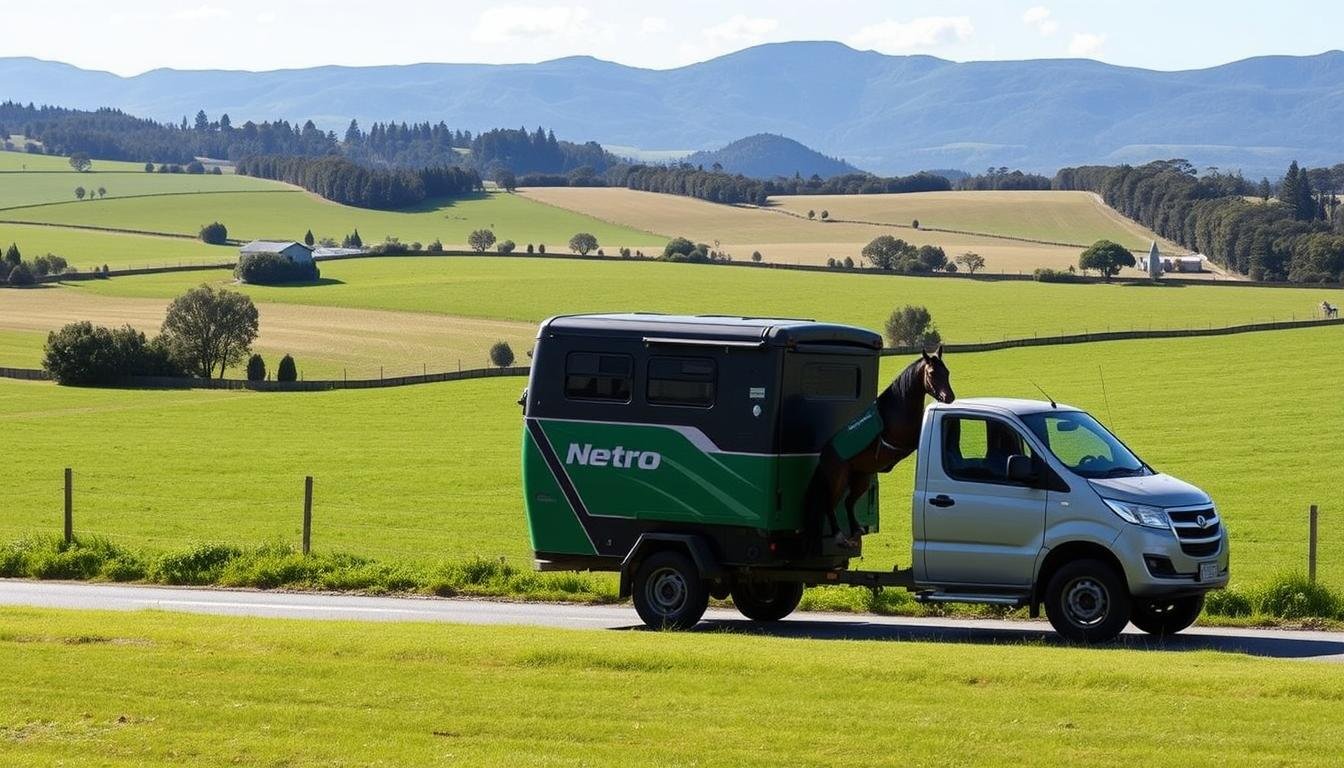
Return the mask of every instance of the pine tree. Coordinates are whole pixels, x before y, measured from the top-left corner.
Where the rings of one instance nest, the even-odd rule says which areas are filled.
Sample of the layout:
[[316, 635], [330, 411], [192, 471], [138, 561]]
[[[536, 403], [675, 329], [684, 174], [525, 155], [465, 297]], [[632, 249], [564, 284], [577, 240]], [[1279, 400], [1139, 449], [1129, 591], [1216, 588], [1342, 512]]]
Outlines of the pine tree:
[[315, 238], [310, 228], [306, 233], [304, 238], [304, 242], [307, 246], [312, 247], [315, 243]]
[[1316, 218], [1317, 208], [1308, 173], [1304, 169], [1299, 174], [1294, 204], [1296, 219], [1304, 221], [1310, 221]]
[[20, 263], [22, 259], [20, 251], [15, 243], [11, 243], [11, 244], [5, 253], [5, 261], [12, 266], [16, 266]]
[[1259, 184], [1258, 191], [1260, 198], [1264, 201], [1268, 201], [1272, 193], [1270, 182], [1266, 177], [1263, 177]]
[[1293, 160], [1280, 185], [1278, 197], [1279, 201], [1290, 207], [1295, 212], [1296, 210], [1301, 173], [1297, 162]]

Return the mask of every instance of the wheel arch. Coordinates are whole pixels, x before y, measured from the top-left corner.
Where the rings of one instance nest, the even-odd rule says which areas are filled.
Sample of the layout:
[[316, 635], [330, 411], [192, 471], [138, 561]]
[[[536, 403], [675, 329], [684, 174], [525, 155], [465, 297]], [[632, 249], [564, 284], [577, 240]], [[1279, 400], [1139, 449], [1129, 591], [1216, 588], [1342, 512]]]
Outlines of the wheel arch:
[[1032, 592], [1029, 604], [1029, 613], [1034, 618], [1039, 615], [1044, 593], [1052, 577], [1065, 564], [1082, 559], [1095, 559], [1106, 563], [1115, 569], [1122, 581], [1126, 581], [1126, 572], [1121, 562], [1111, 549], [1094, 541], [1080, 540], [1073, 540], [1054, 546], [1045, 553], [1032, 586]]
[[654, 553], [665, 551], [679, 551], [690, 557], [702, 578], [710, 581], [722, 577], [722, 568], [707, 539], [696, 534], [642, 533], [637, 539], [622, 561], [620, 567], [619, 599], [625, 599], [631, 595], [632, 580], [642, 561]]

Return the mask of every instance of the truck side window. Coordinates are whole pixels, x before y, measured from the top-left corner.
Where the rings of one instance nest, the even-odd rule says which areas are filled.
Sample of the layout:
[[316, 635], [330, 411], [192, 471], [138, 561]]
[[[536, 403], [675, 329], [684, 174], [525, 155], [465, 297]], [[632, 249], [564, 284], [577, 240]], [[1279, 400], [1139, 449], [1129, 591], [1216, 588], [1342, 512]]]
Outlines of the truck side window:
[[633, 361], [629, 355], [574, 352], [567, 355], [566, 366], [565, 395], [568, 399], [603, 400], [628, 403], [631, 397]]
[[802, 391], [804, 396], [809, 399], [855, 400], [859, 397], [861, 380], [859, 367], [853, 365], [829, 363], [807, 363], [802, 370]]
[[714, 359], [690, 357], [650, 357], [648, 364], [648, 372], [646, 396], [648, 402], [652, 404], [699, 407], [710, 407], [715, 403], [716, 365]]
[[942, 461], [945, 473], [952, 479], [962, 481], [1007, 483], [1007, 458], [1012, 455], [1032, 455], [1029, 448], [1014, 428], [999, 420], [973, 417], [948, 416], [943, 419]]

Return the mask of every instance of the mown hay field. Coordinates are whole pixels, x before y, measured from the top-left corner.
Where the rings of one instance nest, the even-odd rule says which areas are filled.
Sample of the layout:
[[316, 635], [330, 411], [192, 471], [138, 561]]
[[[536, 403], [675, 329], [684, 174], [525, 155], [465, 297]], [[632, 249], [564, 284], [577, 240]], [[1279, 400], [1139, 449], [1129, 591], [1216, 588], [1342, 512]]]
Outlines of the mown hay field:
[[[367, 623], [7, 608], [0, 610], [0, 651], [11, 664], [0, 682], [0, 711], [9, 737], [0, 741], [0, 762], [13, 765], [82, 764], [129, 766], [229, 765], [701, 766], [860, 765], [1107, 766], [1144, 763], [1153, 753], [1190, 768], [1334, 765], [1344, 743], [1336, 718], [1344, 666], [1206, 651], [1088, 650], [1025, 642], [1010, 634], [999, 644], [806, 640], [707, 632], [686, 634], [393, 623]], [[859, 738], [837, 718], [872, 717]]]
[[[317, 477], [313, 540], [318, 548], [424, 561], [480, 555], [530, 563], [518, 478], [519, 410], [515, 402], [526, 380], [512, 377], [378, 390], [316, 393], [97, 390], [0, 380], [0, 452], [7, 457], [9, 478], [0, 536], [59, 531], [61, 467], [75, 468], [77, 531], [135, 547], [179, 548], [201, 540], [250, 543], [279, 538], [298, 541], [303, 474]], [[958, 396], [1040, 396], [1033, 381], [1060, 401], [1088, 408], [1155, 467], [1201, 486], [1214, 496], [1232, 534], [1234, 585], [1250, 588], [1288, 570], [1306, 568], [1306, 506], [1322, 505], [1321, 576], [1330, 586], [1344, 586], [1344, 496], [1336, 479], [1344, 458], [1344, 410], [1327, 406], [1344, 400], [1344, 365], [1337, 353], [1344, 329], [1332, 327], [1212, 338], [1111, 342], [948, 356]], [[913, 460], [882, 479], [882, 532], [868, 539], [862, 568], [910, 564], [910, 496]], [[893, 377], [907, 360], [891, 358], [884, 363], [883, 375]], [[1310, 380], [1310, 397], [1297, 395]]]

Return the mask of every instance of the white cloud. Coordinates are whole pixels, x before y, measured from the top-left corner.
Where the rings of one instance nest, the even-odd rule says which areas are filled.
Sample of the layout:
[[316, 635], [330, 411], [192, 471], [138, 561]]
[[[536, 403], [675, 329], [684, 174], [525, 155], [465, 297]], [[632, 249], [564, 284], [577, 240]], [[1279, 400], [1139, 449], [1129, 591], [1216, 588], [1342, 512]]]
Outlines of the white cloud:
[[1093, 58], [1099, 55], [1106, 40], [1105, 35], [1090, 33], [1078, 33], [1073, 35], [1068, 47], [1069, 54], [1074, 57]]
[[667, 19], [662, 17], [646, 17], [641, 20], [640, 32], [644, 35], [655, 35], [665, 32], [669, 27]]
[[1052, 36], [1059, 28], [1058, 22], [1053, 19], [1051, 10], [1044, 6], [1032, 6], [1023, 15], [1023, 22], [1029, 26], [1034, 27], [1043, 36]]
[[968, 16], [932, 16], [916, 18], [905, 22], [889, 20], [863, 27], [848, 38], [848, 42], [858, 49], [870, 49], [885, 53], [902, 53], [935, 47], [949, 43], [966, 41], [974, 35], [974, 28]]
[[523, 6], [499, 6], [486, 9], [481, 14], [471, 34], [472, 41], [489, 44], [526, 41], [572, 39], [582, 37], [589, 28], [590, 9], [578, 6], [559, 6], [545, 7]]
[[274, 23], [277, 17], [275, 13], [270, 11], [266, 11], [258, 14], [256, 20], [258, 24], [269, 25]]
[[703, 36], [715, 44], [754, 45], [763, 41], [767, 35], [775, 30], [780, 23], [776, 18], [748, 17], [742, 14], [738, 14], [721, 23], [704, 29]]
[[172, 13], [172, 18], [187, 21], [207, 21], [221, 19], [230, 16], [230, 12], [226, 9], [215, 6], [201, 5], [196, 7], [180, 9]]

